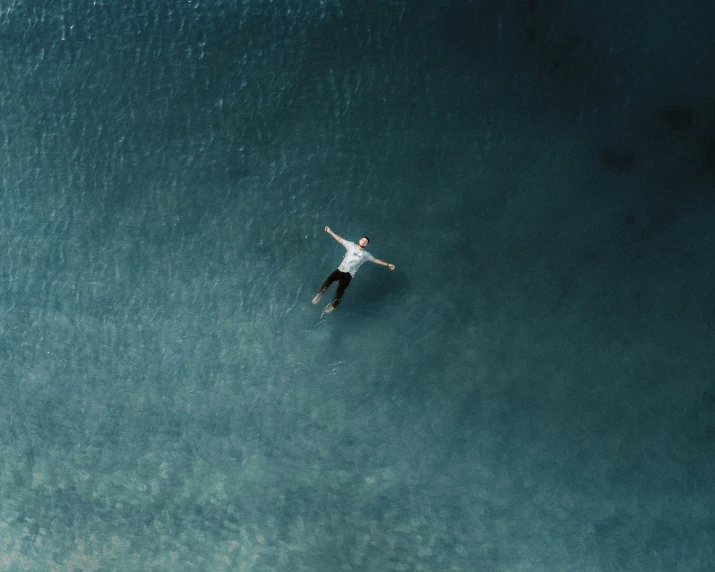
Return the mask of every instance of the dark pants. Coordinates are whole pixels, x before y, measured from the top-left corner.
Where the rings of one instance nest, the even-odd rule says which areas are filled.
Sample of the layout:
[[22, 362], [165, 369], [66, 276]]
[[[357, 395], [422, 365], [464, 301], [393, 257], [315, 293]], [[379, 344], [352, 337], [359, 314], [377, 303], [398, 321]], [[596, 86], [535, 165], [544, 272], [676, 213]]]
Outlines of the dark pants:
[[350, 273], [343, 272], [339, 270], [336, 270], [330, 274], [321, 287], [320, 292], [321, 296], [333, 282], [337, 281], [339, 282], [335, 298], [332, 303], [333, 307], [337, 307], [341, 301], [343, 295], [350, 282], [352, 277]]

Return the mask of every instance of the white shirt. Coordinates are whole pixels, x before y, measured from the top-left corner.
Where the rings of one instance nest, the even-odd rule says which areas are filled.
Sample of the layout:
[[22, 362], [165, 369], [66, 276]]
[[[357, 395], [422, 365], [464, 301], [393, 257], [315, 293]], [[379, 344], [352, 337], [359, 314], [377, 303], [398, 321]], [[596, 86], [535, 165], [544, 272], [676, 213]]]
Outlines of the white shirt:
[[366, 261], [374, 261], [375, 259], [370, 253], [360, 248], [360, 246], [352, 242], [343, 239], [341, 242], [347, 251], [338, 269], [343, 272], [347, 272], [354, 276], [360, 266]]

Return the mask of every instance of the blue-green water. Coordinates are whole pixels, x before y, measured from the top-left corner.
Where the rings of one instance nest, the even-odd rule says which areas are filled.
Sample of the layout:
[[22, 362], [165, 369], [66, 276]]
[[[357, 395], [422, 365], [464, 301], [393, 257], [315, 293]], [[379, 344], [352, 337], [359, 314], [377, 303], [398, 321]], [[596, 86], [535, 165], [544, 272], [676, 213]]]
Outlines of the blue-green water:
[[[0, 570], [498, 571], [709, 570], [714, 559], [715, 302], [712, 254], [715, 244], [715, 55], [709, 36], [715, 11], [696, 2], [646, 9], [635, 3], [531, 3], [364, 1], [2, 1], [0, 11]], [[344, 252], [323, 230], [326, 225], [352, 241], [369, 234], [371, 253], [397, 267], [362, 266], [336, 312], [327, 315], [310, 301]]]

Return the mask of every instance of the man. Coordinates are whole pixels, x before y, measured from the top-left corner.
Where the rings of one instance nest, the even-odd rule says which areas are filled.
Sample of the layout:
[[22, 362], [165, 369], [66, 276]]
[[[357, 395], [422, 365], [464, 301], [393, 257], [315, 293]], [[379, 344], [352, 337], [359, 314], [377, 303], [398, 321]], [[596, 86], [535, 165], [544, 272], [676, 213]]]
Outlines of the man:
[[333, 282], [338, 281], [338, 286], [335, 298], [332, 303], [327, 306], [325, 312], [331, 312], [340, 304], [342, 297], [352, 278], [355, 274], [360, 266], [366, 261], [370, 261], [380, 265], [388, 267], [390, 270], [394, 270], [395, 266], [373, 257], [365, 248], [369, 242], [369, 238], [365, 236], [361, 238], [357, 244], [343, 239], [339, 236], [332, 232], [327, 225], [324, 230], [344, 246], [347, 251], [339, 267], [326, 279], [317, 295], [313, 299], [313, 304], [317, 304], [327, 289]]

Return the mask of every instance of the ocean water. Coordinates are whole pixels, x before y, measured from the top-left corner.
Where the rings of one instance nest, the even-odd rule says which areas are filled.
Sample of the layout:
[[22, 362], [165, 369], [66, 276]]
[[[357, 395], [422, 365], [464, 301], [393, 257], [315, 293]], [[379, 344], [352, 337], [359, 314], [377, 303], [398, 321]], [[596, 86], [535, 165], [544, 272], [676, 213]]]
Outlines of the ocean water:
[[[715, 153], [714, 8], [696, 1], [645, 8], [635, 2], [437, 2], [345, 0], [1, 0], [0, 7], [0, 566], [2, 570], [493, 571], [710, 570], [715, 559], [715, 271]], [[345, 251], [322, 230], [327, 225], [349, 241], [370, 235], [369, 252], [397, 268], [363, 265], [333, 314], [310, 301]]]

